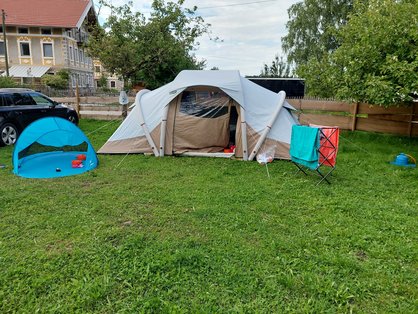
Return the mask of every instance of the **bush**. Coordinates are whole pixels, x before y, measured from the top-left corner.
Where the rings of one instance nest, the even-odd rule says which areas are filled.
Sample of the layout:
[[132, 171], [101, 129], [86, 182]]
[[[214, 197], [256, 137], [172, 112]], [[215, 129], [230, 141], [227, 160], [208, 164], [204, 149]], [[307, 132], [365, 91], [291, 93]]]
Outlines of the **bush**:
[[66, 79], [62, 77], [59, 75], [53, 75], [47, 74], [43, 76], [42, 76], [41, 80], [42, 84], [46, 85], [53, 88], [60, 89], [66, 89], [68, 86], [68, 79]]
[[100, 87], [96, 89], [99, 94], [100, 92], [110, 94], [118, 94], [120, 93], [117, 89], [105, 87]]
[[12, 79], [14, 78], [8, 77], [4, 77], [0, 76], [0, 88], [6, 88], [17, 87], [17, 83]]
[[62, 69], [60, 70], [55, 74], [58, 75], [60, 77], [64, 79], [68, 82], [70, 78], [70, 71], [66, 69]]
[[102, 88], [106, 88], [107, 86], [107, 77], [102, 75], [98, 81], [97, 82], [98, 87]]

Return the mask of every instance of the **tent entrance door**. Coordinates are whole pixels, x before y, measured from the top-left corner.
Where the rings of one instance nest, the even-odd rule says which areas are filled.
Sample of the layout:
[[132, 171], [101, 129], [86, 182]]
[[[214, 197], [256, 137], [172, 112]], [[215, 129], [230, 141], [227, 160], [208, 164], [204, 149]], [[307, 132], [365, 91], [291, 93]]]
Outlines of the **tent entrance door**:
[[231, 102], [230, 97], [218, 89], [212, 90], [196, 88], [192, 90], [189, 89], [183, 92], [179, 101], [178, 101], [174, 120], [173, 137], [173, 154], [182, 154], [186, 152], [193, 152], [210, 153], [223, 152], [223, 149], [229, 145], [229, 126], [231, 107]]

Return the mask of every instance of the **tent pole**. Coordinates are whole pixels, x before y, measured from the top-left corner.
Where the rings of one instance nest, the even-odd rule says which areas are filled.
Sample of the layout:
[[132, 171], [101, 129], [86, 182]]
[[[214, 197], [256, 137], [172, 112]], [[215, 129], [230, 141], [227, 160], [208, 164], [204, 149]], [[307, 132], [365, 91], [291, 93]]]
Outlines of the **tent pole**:
[[258, 151], [263, 143], [277, 118], [280, 111], [283, 106], [285, 99], [286, 95], [287, 94], [283, 91], [278, 92], [279, 98], [278, 106], [271, 119], [266, 127], [263, 132], [261, 136], [257, 142], [249, 158], [249, 160], [253, 160]]
[[248, 160], [248, 155], [247, 136], [247, 132], [245, 114], [245, 109], [242, 107], [240, 107], [241, 128], [242, 138], [242, 144], [243, 156], [243, 160], [246, 161]]
[[168, 113], [169, 109], [169, 104], [167, 104], [167, 105], [164, 109], [163, 114], [160, 131], [160, 147], [159, 156], [162, 157], [164, 156], [165, 142], [166, 129]]
[[142, 95], [140, 91], [139, 93], [137, 93], [135, 101], [137, 107], [138, 105], [139, 109], [139, 121], [142, 128], [145, 134], [147, 140], [152, 149], [155, 156], [158, 157], [159, 155], [158, 149], [157, 149], [155, 144], [151, 136], [147, 126], [145, 122], [144, 118], [140, 101], [139, 100]]

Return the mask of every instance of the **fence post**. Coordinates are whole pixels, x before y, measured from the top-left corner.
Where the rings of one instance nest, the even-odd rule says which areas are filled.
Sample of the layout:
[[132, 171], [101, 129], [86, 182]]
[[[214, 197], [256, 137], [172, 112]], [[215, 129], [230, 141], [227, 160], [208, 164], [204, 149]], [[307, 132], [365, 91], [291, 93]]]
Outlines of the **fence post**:
[[75, 109], [77, 113], [78, 117], [80, 117], [80, 98], [78, 82], [76, 82], [76, 91], [75, 89], [76, 96], [76, 100]]
[[298, 118], [298, 119], [300, 123], [300, 118], [302, 114], [302, 98], [299, 98], [299, 103]]
[[359, 103], [357, 102], [355, 103], [354, 104], [353, 116], [352, 118], [351, 131], [355, 131], [356, 130], [357, 118]]
[[127, 104], [122, 104], [122, 118], [123, 120], [126, 119], [127, 115], [127, 106], [128, 108]]
[[411, 137], [412, 137], [412, 133], [414, 117], [415, 113], [415, 108], [417, 105], [413, 103], [411, 106], [410, 119], [409, 118], [408, 132], [408, 136]]

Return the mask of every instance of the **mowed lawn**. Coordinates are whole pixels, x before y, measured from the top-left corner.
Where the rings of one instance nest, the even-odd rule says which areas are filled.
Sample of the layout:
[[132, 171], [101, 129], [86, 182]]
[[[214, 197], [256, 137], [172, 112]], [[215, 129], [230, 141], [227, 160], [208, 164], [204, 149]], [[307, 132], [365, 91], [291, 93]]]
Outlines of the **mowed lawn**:
[[[417, 241], [418, 169], [402, 168], [389, 164], [401, 151], [418, 157], [418, 140], [378, 134], [342, 132], [336, 170], [331, 178], [332, 184], [317, 184], [318, 178], [312, 173], [305, 177], [291, 162], [277, 160], [268, 165], [270, 179], [265, 168], [257, 163], [223, 159], [176, 157], [158, 158], [140, 155], [99, 155], [100, 166], [92, 172], [73, 177], [41, 180], [19, 178], [12, 174], [11, 147], [0, 148], [0, 163], [8, 165], [0, 174], [0, 313], [236, 313], [280, 313], [284, 312], [309, 313], [416, 313], [418, 306]], [[80, 125], [97, 150], [114, 131], [118, 123], [82, 119]]]

